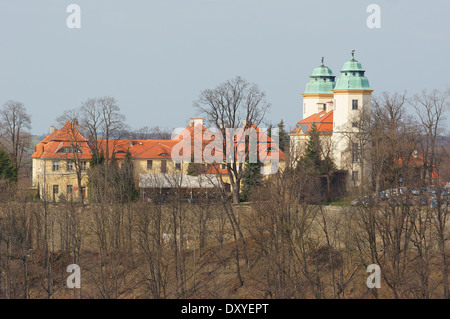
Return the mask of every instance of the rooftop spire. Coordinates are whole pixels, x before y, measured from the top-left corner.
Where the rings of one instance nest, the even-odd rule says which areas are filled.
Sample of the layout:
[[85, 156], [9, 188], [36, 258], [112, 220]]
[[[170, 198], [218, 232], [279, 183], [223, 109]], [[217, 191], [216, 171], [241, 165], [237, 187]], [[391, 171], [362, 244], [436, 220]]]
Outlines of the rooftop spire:
[[324, 57], [322, 57], [321, 62], [322, 62], [322, 66], [324, 66]]
[[353, 62], [355, 59], [354, 58], [355, 50], [352, 50], [352, 58]]

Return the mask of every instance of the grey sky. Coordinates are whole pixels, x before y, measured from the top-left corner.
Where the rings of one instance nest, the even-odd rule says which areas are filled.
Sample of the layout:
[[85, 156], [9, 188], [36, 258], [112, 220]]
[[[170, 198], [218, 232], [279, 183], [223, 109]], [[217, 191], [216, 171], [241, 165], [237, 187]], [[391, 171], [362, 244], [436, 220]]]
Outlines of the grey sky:
[[[159, 126], [170, 128], [184, 126], [189, 118], [196, 115], [192, 103], [203, 89], [210, 88], [237, 75], [258, 84], [273, 105], [267, 119], [275, 123], [283, 119], [290, 129], [301, 119], [301, 95], [313, 69], [320, 64], [321, 57], [325, 55], [325, 63], [337, 76], [345, 61], [349, 60], [352, 48], [356, 50], [356, 57], [366, 70], [366, 74], [375, 93], [385, 91], [406, 91], [414, 93], [433, 88], [442, 90], [450, 88], [450, 0], [417, 1], [405, 0], [341, 0], [304, 1], [296, 0], [78, 0], [28, 0], [12, 1], [0, 0], [0, 105], [10, 99], [21, 101], [32, 115], [32, 134], [45, 133], [64, 110], [77, 107], [88, 98], [108, 95], [117, 98], [130, 127]], [[81, 6], [81, 29], [68, 29], [66, 25], [66, 8], [71, 2]], [[366, 27], [367, 6], [373, 2], [381, 6], [381, 29], [370, 29]]]

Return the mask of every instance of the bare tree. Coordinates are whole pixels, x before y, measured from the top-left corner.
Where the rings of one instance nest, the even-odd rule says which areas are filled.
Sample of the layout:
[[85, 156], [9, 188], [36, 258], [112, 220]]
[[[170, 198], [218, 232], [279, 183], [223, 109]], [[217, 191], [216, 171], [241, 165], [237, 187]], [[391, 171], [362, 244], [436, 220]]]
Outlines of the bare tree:
[[[240, 187], [244, 171], [243, 167], [245, 158], [242, 158], [242, 154], [236, 151], [236, 144], [246, 142], [237, 136], [231, 137], [227, 136], [230, 130], [243, 130], [249, 128], [253, 125], [258, 126], [263, 121], [265, 114], [271, 105], [266, 101], [264, 92], [260, 91], [256, 84], [251, 84], [242, 78], [238, 76], [235, 78], [227, 81], [219, 85], [215, 88], [202, 91], [198, 99], [194, 102], [194, 106], [198, 111], [206, 117], [206, 120], [216, 132], [215, 139], [222, 140], [222, 148], [220, 151], [226, 156], [222, 159], [227, 162], [225, 163], [232, 190], [233, 203], [240, 204]], [[219, 173], [221, 184], [218, 188], [221, 195], [221, 199], [222, 205], [230, 222], [234, 237], [237, 277], [241, 286], [244, 284], [240, 272], [238, 235], [242, 246], [242, 250], [246, 264], [248, 269], [250, 269], [250, 264], [247, 252], [244, 236], [234, 209], [227, 200], [227, 196], [225, 192], [225, 186], [222, 178]], [[221, 163], [217, 163], [211, 167], [219, 174], [218, 167]], [[228, 150], [235, 150], [232, 153]], [[245, 133], [241, 136], [245, 138]]]
[[130, 134], [134, 135], [136, 139], [147, 139], [166, 140], [170, 140], [171, 138], [171, 130], [166, 129], [158, 126], [154, 127], [151, 127], [145, 126], [131, 133]]
[[436, 163], [436, 141], [438, 136], [443, 133], [443, 127], [445, 119], [445, 111], [448, 104], [449, 103], [450, 91], [442, 91], [434, 90], [430, 92], [424, 91], [420, 94], [416, 94], [409, 102], [414, 108], [420, 124], [421, 138], [420, 140], [421, 152], [423, 156], [423, 166], [424, 168], [422, 178], [424, 184], [430, 183], [432, 178], [434, 167]]
[[363, 125], [362, 129], [368, 132], [371, 143], [369, 149], [365, 152], [365, 156], [371, 168], [372, 180], [378, 193], [385, 182], [398, 186], [399, 176], [393, 176], [397, 163], [407, 168], [417, 146], [417, 136], [415, 127], [411, 118], [406, 115], [405, 106], [407, 100], [406, 93], [401, 94], [384, 92], [379, 96], [373, 97], [373, 110], [370, 120], [365, 120], [361, 122]]
[[98, 165], [99, 162], [100, 154], [100, 141], [102, 126], [102, 116], [101, 109], [98, 104], [96, 98], [90, 98], [82, 104], [81, 111], [81, 125], [86, 131], [88, 135], [88, 138], [92, 146], [92, 153], [95, 161]]
[[125, 123], [125, 116], [120, 113], [120, 108], [116, 99], [112, 97], [101, 97], [99, 98], [90, 98], [82, 104], [81, 111], [81, 119], [80, 126], [87, 132], [93, 158], [91, 162], [96, 167], [92, 167], [89, 171], [90, 181], [100, 187], [95, 187], [94, 191], [99, 192], [97, 196], [107, 188], [111, 173], [117, 171], [113, 165], [117, 165], [115, 158], [115, 149], [119, 140], [128, 129]]
[[103, 97], [99, 98], [91, 98], [84, 102], [81, 108], [81, 126], [85, 128], [89, 134], [89, 138], [92, 144], [93, 157], [98, 160], [103, 147], [104, 149], [104, 155], [106, 159], [106, 168], [108, 167], [110, 160], [110, 154], [114, 151], [109, 149], [111, 146], [109, 141], [118, 139], [126, 129], [125, 116], [120, 113], [120, 108], [116, 99], [112, 97]]
[[[450, 90], [444, 91], [435, 90], [428, 92], [424, 90], [421, 94], [416, 94], [409, 102], [414, 107], [419, 123], [418, 127], [420, 152], [423, 158], [423, 168], [421, 177], [423, 185], [434, 185], [439, 188], [440, 181], [439, 176], [434, 172], [439, 172], [442, 163], [448, 163], [448, 155], [440, 149], [437, 144], [438, 137], [444, 133], [445, 114], [449, 104]], [[438, 189], [436, 198], [437, 206], [434, 212], [427, 214], [427, 218], [431, 218], [431, 224], [436, 228], [436, 234], [441, 260], [441, 269], [443, 289], [445, 299], [450, 297], [448, 278], [448, 253], [446, 249], [446, 241], [448, 240], [446, 232], [448, 217], [448, 205], [442, 200], [441, 191]], [[426, 290], [427, 295], [428, 297], [428, 290]]]
[[[256, 84], [251, 84], [242, 78], [238, 76], [235, 78], [227, 81], [219, 85], [213, 89], [207, 89], [201, 92], [200, 97], [194, 102], [194, 106], [201, 114], [205, 115], [208, 123], [216, 129], [217, 129], [223, 142], [223, 154], [227, 154], [227, 148], [234, 148], [236, 146], [227, 144], [234, 143], [233, 139], [227, 142], [226, 129], [236, 129], [253, 125], [258, 126], [263, 121], [265, 114], [271, 105], [266, 101], [264, 92], [260, 91]], [[234, 153], [226, 165], [228, 174], [232, 188], [233, 196], [233, 203], [239, 204], [240, 184], [243, 173], [243, 163], [236, 151]]]
[[10, 155], [14, 163], [19, 171], [22, 166], [22, 161], [24, 153], [31, 143], [31, 136], [28, 130], [31, 130], [31, 116], [27, 113], [23, 103], [11, 100], [4, 104], [0, 112], [0, 134], [3, 140], [0, 140]]

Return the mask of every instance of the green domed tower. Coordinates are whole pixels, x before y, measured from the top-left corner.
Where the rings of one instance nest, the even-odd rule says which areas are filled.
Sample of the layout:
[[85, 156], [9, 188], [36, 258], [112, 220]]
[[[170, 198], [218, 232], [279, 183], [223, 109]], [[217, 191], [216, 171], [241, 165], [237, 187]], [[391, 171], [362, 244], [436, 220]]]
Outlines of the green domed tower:
[[322, 64], [314, 69], [309, 81], [306, 86], [305, 92], [302, 94], [303, 98], [303, 118], [307, 117], [322, 111], [328, 108], [332, 108], [331, 104], [333, 99], [333, 90], [335, 87], [335, 77], [331, 69], [324, 65], [324, 59], [322, 56]]
[[355, 58], [355, 51], [353, 50], [351, 59], [345, 63], [341, 71], [335, 87], [333, 91], [334, 95], [333, 129], [332, 142], [334, 161], [337, 167], [340, 169], [349, 171], [349, 183], [356, 185], [362, 183], [367, 183], [369, 165], [361, 165], [362, 158], [358, 155], [360, 152], [358, 143], [349, 143], [349, 133], [358, 131], [358, 126], [363, 114], [370, 114], [371, 110], [371, 95], [373, 91], [370, 87], [369, 81], [365, 75], [365, 71], [360, 63]]
[[322, 58], [322, 64], [314, 69], [309, 81], [306, 86], [306, 90], [305, 90], [304, 94], [333, 94], [332, 90], [334, 89], [335, 85], [335, 77], [331, 69], [324, 65], [324, 58]]
[[369, 80], [365, 76], [365, 71], [362, 67], [361, 63], [354, 59], [354, 49], [352, 52], [352, 59], [346, 62], [343, 67], [341, 71], [341, 75], [338, 80], [334, 89], [335, 90], [370, 90]]

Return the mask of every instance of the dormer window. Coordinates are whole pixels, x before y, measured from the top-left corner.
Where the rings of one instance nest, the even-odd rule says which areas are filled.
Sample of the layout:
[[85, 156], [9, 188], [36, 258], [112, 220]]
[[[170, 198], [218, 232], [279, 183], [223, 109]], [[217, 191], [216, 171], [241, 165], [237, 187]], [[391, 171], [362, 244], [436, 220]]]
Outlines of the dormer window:
[[71, 146], [69, 147], [62, 147], [59, 151], [58, 149], [58, 153], [78, 153], [81, 151], [76, 147]]

